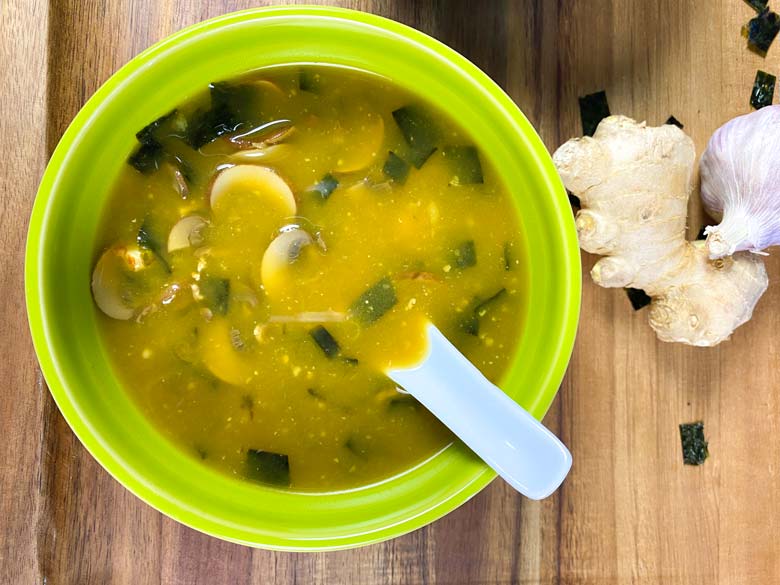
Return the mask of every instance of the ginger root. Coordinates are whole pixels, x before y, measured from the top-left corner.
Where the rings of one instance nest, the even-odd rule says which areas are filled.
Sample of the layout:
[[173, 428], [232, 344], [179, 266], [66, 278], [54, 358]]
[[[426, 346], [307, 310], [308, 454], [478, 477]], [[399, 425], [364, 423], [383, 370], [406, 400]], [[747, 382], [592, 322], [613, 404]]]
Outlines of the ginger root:
[[755, 255], [740, 252], [729, 258], [710, 260], [704, 242], [688, 242], [685, 237], [688, 199], [691, 193], [695, 151], [693, 141], [676, 126], [649, 127], [624, 116], [612, 116], [602, 120], [594, 136], [569, 140], [554, 153], [553, 159], [566, 188], [579, 197], [582, 205], [576, 219], [580, 245], [586, 251], [604, 256], [593, 267], [591, 275], [595, 283], [604, 287], [629, 287], [643, 289], [652, 299], [649, 314], [650, 324], [661, 340], [680, 342], [698, 346], [713, 346], [727, 339], [736, 328], [750, 319], [756, 303], [767, 287], [768, 280], [763, 261]]

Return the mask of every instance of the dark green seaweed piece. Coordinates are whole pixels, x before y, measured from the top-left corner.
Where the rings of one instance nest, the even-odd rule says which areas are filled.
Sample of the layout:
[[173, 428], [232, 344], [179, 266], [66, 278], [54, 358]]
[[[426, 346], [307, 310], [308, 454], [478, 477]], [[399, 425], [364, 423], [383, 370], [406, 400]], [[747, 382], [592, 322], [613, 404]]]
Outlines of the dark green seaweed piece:
[[673, 125], [679, 127], [677, 128], [683, 129], [684, 125], [672, 115], [666, 120], [665, 124], [668, 125]]
[[194, 450], [201, 460], [205, 460], [208, 456], [208, 453], [206, 449], [200, 445], [195, 444], [197, 445], [194, 445]]
[[475, 244], [473, 240], [469, 240], [461, 243], [453, 250], [453, 261], [456, 267], [460, 269], [464, 269], [470, 267], [475, 266], [477, 262], [477, 257]]
[[311, 396], [318, 400], [324, 400], [324, 398], [322, 394], [317, 390], [313, 388], [307, 388], [307, 393]]
[[145, 219], [138, 231], [136, 238], [138, 245], [148, 250], [161, 262], [166, 272], [171, 273], [171, 268], [169, 263], [164, 255], [163, 248], [161, 240], [157, 234], [152, 228], [148, 220], [149, 219]]
[[593, 136], [599, 124], [602, 120], [610, 115], [610, 113], [605, 90], [579, 97], [579, 102], [583, 133], [586, 136]]
[[246, 394], [241, 397], [240, 407], [245, 410], [247, 410], [250, 420], [254, 420], [254, 414], [255, 400], [250, 394]]
[[569, 191], [567, 189], [567, 195], [571, 206], [576, 209], [580, 209], [581, 207], [581, 202], [579, 198], [575, 195]]
[[188, 124], [187, 141], [193, 149], [198, 149], [225, 134], [231, 133], [245, 126], [254, 126], [259, 124], [261, 120], [258, 114], [257, 101], [257, 90], [253, 86], [220, 82], [209, 84], [211, 104], [207, 110], [202, 109], [195, 112]]
[[451, 186], [455, 186], [471, 184], [480, 184], [484, 182], [483, 173], [477, 149], [474, 146], [466, 145], [464, 146], [451, 146], [445, 147], [442, 151], [442, 156], [449, 161], [451, 169], [453, 173], [449, 183]]
[[389, 411], [404, 407], [416, 409], [419, 407], [419, 403], [411, 394], [404, 394], [399, 392], [397, 396], [394, 396], [387, 401], [387, 407]]
[[706, 240], [707, 236], [705, 233], [707, 226], [705, 225], [704, 227], [703, 225], [697, 235], [696, 240]]
[[324, 326], [320, 325], [309, 331], [309, 333], [312, 338], [324, 353], [327, 358], [332, 358], [338, 355], [340, 351], [340, 347], [338, 343], [328, 330]]
[[652, 299], [644, 290], [633, 288], [625, 288], [626, 293], [634, 310], [637, 311], [650, 304]]
[[311, 93], [318, 93], [320, 88], [320, 77], [318, 73], [307, 68], [302, 68], [299, 72], [299, 76], [298, 85], [300, 90]]
[[368, 446], [365, 441], [354, 435], [350, 435], [344, 443], [344, 447], [354, 455], [361, 457], [365, 457], [368, 453]]
[[359, 360], [357, 358], [351, 357], [341, 357], [341, 360], [345, 363], [352, 366], [355, 366], [359, 364]]
[[144, 174], [150, 174], [158, 170], [165, 157], [165, 150], [162, 144], [163, 134], [163, 130], [169, 126], [168, 122], [171, 121], [178, 111], [174, 110], [155, 120], [136, 133], [136, 138], [140, 144], [128, 159], [128, 163], [140, 172]]
[[439, 131], [435, 123], [425, 110], [415, 105], [407, 105], [392, 112], [393, 117], [410, 149], [409, 160], [418, 170], [426, 162], [436, 149], [439, 136]]
[[226, 315], [229, 309], [230, 283], [228, 279], [212, 277], [206, 277], [201, 279], [199, 286], [200, 292], [204, 299], [204, 301], [214, 314], [221, 315]]
[[486, 299], [482, 300], [478, 298], [475, 298], [470, 309], [467, 310], [465, 315], [461, 320], [459, 324], [460, 329], [466, 333], [475, 336], [479, 335], [480, 323], [480, 319], [485, 316], [492, 305], [506, 293], [506, 289], [502, 288]]
[[308, 193], [319, 197], [323, 200], [327, 200], [333, 192], [339, 185], [339, 181], [331, 173], [327, 173], [320, 181], [306, 191]]
[[753, 108], [758, 109], [771, 105], [775, 88], [776, 78], [774, 75], [758, 70], [756, 76], [750, 99], [750, 103]]
[[411, 166], [404, 160], [393, 152], [389, 151], [387, 159], [383, 167], [383, 173], [392, 180], [397, 183], [402, 184], [406, 181]]
[[512, 249], [511, 251], [512, 246], [511, 242], [505, 242], [503, 249], [504, 269], [507, 271], [511, 270], [514, 262], [512, 255]]
[[753, 8], [756, 12], [761, 13], [766, 9], [768, 4], [768, 0], [745, 0], [746, 3]]
[[758, 54], [765, 57], [768, 50], [780, 30], [780, 16], [772, 11], [765, 9], [758, 15], [749, 21], [746, 27], [749, 48]]
[[354, 302], [350, 308], [350, 313], [357, 319], [365, 325], [370, 325], [379, 319], [397, 303], [394, 286], [392, 282], [389, 278], [385, 277], [373, 285], [368, 289]]
[[130, 156], [127, 161], [130, 165], [143, 174], [147, 175], [151, 174], [159, 169], [165, 153], [161, 143], [153, 142], [155, 143], [140, 144]]
[[705, 440], [702, 421], [698, 421], [693, 423], [681, 424], [679, 426], [682, 448], [683, 460], [685, 465], [700, 465], [706, 460], [709, 455], [707, 441]]
[[246, 464], [245, 473], [247, 478], [262, 483], [280, 486], [290, 486], [289, 460], [287, 455], [253, 449], [248, 449], [246, 457]]

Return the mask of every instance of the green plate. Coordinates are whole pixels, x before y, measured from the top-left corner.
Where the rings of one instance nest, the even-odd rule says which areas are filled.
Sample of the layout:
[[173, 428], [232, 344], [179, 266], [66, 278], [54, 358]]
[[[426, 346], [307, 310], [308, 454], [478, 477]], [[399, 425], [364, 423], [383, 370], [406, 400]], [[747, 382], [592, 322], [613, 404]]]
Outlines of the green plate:
[[25, 269], [27, 306], [36, 351], [49, 388], [66, 420], [90, 453], [123, 485], [158, 510], [195, 529], [241, 544], [287, 550], [317, 550], [355, 547], [404, 534], [445, 515], [484, 488], [496, 475], [460, 444], [454, 444], [413, 469], [378, 484], [343, 492], [317, 493], [286, 492], [242, 482], [212, 471], [175, 447], [145, 419], [115, 377], [99, 338], [90, 290], [91, 253], [102, 209], [114, 178], [133, 147], [135, 132], [214, 80], [225, 79], [256, 68], [289, 63], [321, 63], [360, 68], [386, 76], [455, 116], [464, 127], [480, 129], [475, 138], [479, 148], [492, 162], [514, 196], [526, 239], [530, 283], [525, 324], [512, 366], [502, 387], [537, 417], [542, 417], [556, 394], [571, 352], [578, 318], [581, 277], [575, 228], [566, 196], [546, 150], [530, 124], [507, 95], [468, 60], [428, 36], [393, 21], [363, 13], [334, 8], [286, 7], [252, 10], [226, 15], [182, 30], [136, 57], [108, 80], [79, 112], [56, 148], [41, 183], [30, 222]]

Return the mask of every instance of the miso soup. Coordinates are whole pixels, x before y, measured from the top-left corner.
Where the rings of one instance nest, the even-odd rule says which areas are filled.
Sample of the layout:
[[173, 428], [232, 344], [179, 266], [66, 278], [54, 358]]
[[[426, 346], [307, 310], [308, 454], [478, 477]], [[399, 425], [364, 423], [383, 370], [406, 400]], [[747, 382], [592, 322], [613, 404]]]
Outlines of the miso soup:
[[410, 364], [425, 351], [424, 322], [431, 319], [488, 378], [498, 382], [508, 365], [521, 329], [527, 276], [519, 222], [509, 193], [471, 137], [480, 128], [464, 129], [447, 115], [385, 79], [363, 72], [333, 67], [307, 66], [264, 69], [238, 79], [216, 82], [138, 132], [138, 143], [116, 181], [97, 236], [91, 284], [103, 340], [123, 384], [159, 430], [204, 464], [245, 480], [298, 490], [327, 491], [361, 486], [398, 474], [438, 452], [454, 439], [447, 429], [382, 373], [390, 365]]

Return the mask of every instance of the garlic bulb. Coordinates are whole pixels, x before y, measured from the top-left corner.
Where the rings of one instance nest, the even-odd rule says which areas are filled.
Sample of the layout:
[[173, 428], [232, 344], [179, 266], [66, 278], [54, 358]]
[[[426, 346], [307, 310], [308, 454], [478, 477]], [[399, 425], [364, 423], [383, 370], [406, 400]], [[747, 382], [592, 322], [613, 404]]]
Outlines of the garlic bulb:
[[759, 253], [767, 247], [780, 244], [780, 105], [769, 106], [727, 122], [713, 134], [701, 159], [701, 197], [708, 212], [716, 219], [721, 220], [719, 225], [706, 228], [708, 253], [711, 259], [721, 258], [743, 250]]

